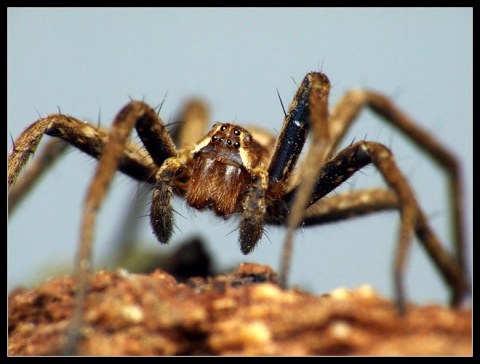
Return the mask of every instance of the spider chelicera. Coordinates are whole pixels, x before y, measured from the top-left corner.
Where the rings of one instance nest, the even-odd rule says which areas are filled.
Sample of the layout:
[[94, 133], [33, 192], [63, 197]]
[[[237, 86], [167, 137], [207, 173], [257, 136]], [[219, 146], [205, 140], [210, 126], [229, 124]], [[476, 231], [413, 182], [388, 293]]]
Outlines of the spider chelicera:
[[[16, 140], [8, 160], [8, 187], [12, 187], [30, 155], [34, 152], [44, 134], [57, 137], [100, 160], [87, 193], [83, 214], [77, 266], [78, 289], [75, 315], [78, 325], [87, 286], [96, 213], [103, 199], [113, 175], [118, 170], [139, 181], [153, 184], [150, 219], [154, 234], [161, 243], [168, 243], [173, 231], [174, 217], [171, 201], [173, 194], [184, 198], [189, 206], [201, 210], [208, 209], [221, 218], [240, 217], [239, 231], [240, 250], [245, 254], [251, 252], [263, 236], [265, 225], [282, 225], [287, 227], [280, 279], [282, 285], [286, 286], [294, 232], [297, 227], [315, 225], [391, 209], [399, 209], [401, 221], [393, 273], [397, 306], [400, 313], [405, 313], [405, 299], [402, 278], [408, 247], [415, 234], [451, 291], [451, 304], [459, 305], [468, 288], [464, 267], [464, 239], [462, 225], [462, 185], [459, 163], [450, 152], [397, 108], [387, 97], [372, 91], [352, 90], [343, 97], [332, 112], [328, 112], [329, 79], [323, 73], [311, 72], [302, 81], [286, 114], [282, 128], [277, 138], [260, 128], [245, 128], [233, 123], [217, 123], [202, 137], [207, 119], [200, 103], [191, 103], [175, 142], [155, 110], [143, 102], [131, 101], [119, 112], [108, 132], [69, 116], [59, 114], [46, 116], [30, 125]], [[409, 137], [445, 169], [450, 177], [456, 252], [454, 257], [446, 251], [431, 228], [406, 179], [399, 170], [389, 149], [378, 142], [359, 141], [337, 152], [337, 147], [359, 112], [363, 107], [368, 107]], [[389, 188], [344, 192], [323, 198], [359, 170], [372, 163], [380, 172]], [[293, 173], [309, 133], [311, 137], [310, 145], [297, 173]], [[145, 148], [128, 139], [134, 127]], [[11, 191], [11, 201], [20, 187], [20, 182]]]

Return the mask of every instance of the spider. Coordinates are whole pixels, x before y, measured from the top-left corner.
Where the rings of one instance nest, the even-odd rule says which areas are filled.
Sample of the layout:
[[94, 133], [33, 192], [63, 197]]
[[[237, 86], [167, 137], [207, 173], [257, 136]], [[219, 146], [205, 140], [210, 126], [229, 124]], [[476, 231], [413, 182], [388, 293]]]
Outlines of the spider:
[[[168, 244], [174, 229], [174, 212], [171, 202], [173, 195], [183, 197], [188, 205], [199, 210], [210, 210], [214, 215], [227, 219], [236, 215], [240, 220], [238, 228], [240, 250], [245, 254], [250, 253], [262, 238], [266, 225], [281, 225], [287, 227], [280, 273], [281, 286], [286, 287], [294, 233], [299, 226], [310, 226], [391, 209], [399, 209], [401, 221], [393, 272], [397, 308], [401, 315], [406, 309], [403, 282], [403, 273], [408, 249], [414, 233], [423, 246], [451, 291], [451, 305], [459, 305], [469, 288], [465, 272], [461, 201], [462, 185], [459, 163], [451, 153], [401, 111], [384, 95], [372, 91], [354, 90], [347, 93], [329, 114], [328, 107], [330, 83], [325, 73], [311, 72], [304, 77], [285, 116], [283, 125], [277, 138], [261, 128], [245, 128], [233, 123], [215, 123], [205, 136], [206, 112], [199, 103], [191, 103], [177, 138], [178, 146], [155, 110], [144, 102], [130, 101], [118, 114], [108, 132], [72, 117], [61, 114], [49, 115], [33, 123], [16, 139], [8, 159], [8, 187], [12, 186], [44, 134], [57, 137], [99, 160], [95, 173], [87, 192], [83, 211], [76, 272], [78, 285], [76, 307], [72, 324], [78, 336], [90, 267], [95, 218], [114, 173], [118, 170], [136, 180], [153, 185], [150, 220], [154, 234], [160, 243]], [[361, 140], [337, 152], [337, 147], [363, 107], [368, 107], [409, 137], [447, 171], [450, 177], [456, 250], [454, 257], [444, 249], [419, 205], [411, 188], [394, 161], [393, 153], [381, 143]], [[380, 172], [389, 188], [344, 192], [323, 198], [366, 165], [374, 165]], [[297, 171], [293, 173], [309, 133], [311, 137], [309, 148]], [[145, 148], [128, 139], [134, 127]]]

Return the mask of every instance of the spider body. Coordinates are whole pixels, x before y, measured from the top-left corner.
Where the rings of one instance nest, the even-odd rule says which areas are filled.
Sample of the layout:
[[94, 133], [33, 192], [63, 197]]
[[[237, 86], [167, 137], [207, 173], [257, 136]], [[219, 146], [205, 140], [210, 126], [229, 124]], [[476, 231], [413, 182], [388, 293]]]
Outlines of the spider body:
[[[165, 160], [157, 172], [155, 188], [151, 208], [151, 224], [158, 239], [161, 243], [168, 243], [173, 231], [173, 214], [171, 210], [171, 197], [174, 193], [184, 198], [189, 206], [199, 210], [210, 209], [216, 216], [228, 218], [236, 214], [241, 214], [247, 209], [244, 203], [244, 197], [249, 194], [252, 189], [252, 181], [265, 175], [265, 167], [268, 162], [269, 152], [266, 146], [256, 140], [248, 130], [237, 125], [226, 123], [216, 123], [207, 135], [197, 143], [178, 151], [176, 155]], [[242, 249], [246, 253], [252, 250], [256, 242], [252, 244], [251, 236], [241, 236], [240, 240]], [[263, 223], [256, 221], [258, 230], [254, 235], [260, 235]], [[266, 178], [263, 183], [266, 187]]]
[[[230, 123], [216, 123], [206, 135], [202, 137], [207, 119], [205, 110], [196, 103], [187, 108], [178, 137], [173, 137], [155, 111], [143, 102], [131, 101], [118, 114], [108, 132], [66, 115], [50, 115], [33, 123], [16, 140], [8, 161], [8, 187], [12, 187], [29, 157], [36, 149], [43, 134], [57, 137], [100, 160], [85, 199], [77, 264], [78, 287], [76, 308], [69, 343], [73, 346], [79, 334], [82, 306], [87, 286], [96, 213], [102, 202], [114, 173], [118, 170], [137, 180], [154, 185], [149, 219], [154, 233], [161, 243], [168, 243], [174, 231], [174, 213], [171, 201], [173, 194], [184, 198], [188, 205], [199, 210], [208, 209], [221, 218], [239, 217], [239, 243], [243, 254], [250, 253], [262, 238], [265, 224], [286, 226], [286, 237], [280, 278], [282, 286], [286, 286], [294, 230], [300, 226], [316, 225], [396, 208], [400, 213], [400, 224], [393, 270], [393, 280], [399, 313], [405, 313], [403, 273], [410, 241], [416, 236], [451, 291], [451, 304], [459, 305], [470, 286], [465, 272], [462, 203], [462, 183], [459, 163], [454, 156], [433, 137], [417, 125], [384, 95], [369, 90], [352, 90], [343, 97], [332, 111], [328, 111], [329, 80], [323, 73], [311, 72], [302, 81], [285, 116], [278, 138], [257, 127], [246, 128]], [[411, 139], [446, 170], [450, 180], [455, 250], [453, 255], [445, 249], [432, 229], [408, 182], [396, 165], [392, 152], [385, 146], [377, 142], [359, 141], [337, 152], [339, 143], [363, 107], [369, 108]], [[370, 163], [382, 174], [388, 188], [343, 192], [336, 195], [329, 194], [356, 172]], [[134, 127], [145, 148], [128, 140]], [[299, 167], [297, 163], [309, 134], [312, 139]], [[20, 182], [10, 192], [11, 196], [20, 194]]]
[[267, 162], [268, 152], [265, 147], [258, 143], [246, 129], [230, 124], [217, 124], [197, 146], [193, 151], [193, 167], [191, 176], [187, 186], [186, 200], [189, 206], [202, 210], [208, 207], [218, 216], [225, 217], [241, 212], [241, 198], [246, 192], [253, 176], [255, 168], [264, 168]]

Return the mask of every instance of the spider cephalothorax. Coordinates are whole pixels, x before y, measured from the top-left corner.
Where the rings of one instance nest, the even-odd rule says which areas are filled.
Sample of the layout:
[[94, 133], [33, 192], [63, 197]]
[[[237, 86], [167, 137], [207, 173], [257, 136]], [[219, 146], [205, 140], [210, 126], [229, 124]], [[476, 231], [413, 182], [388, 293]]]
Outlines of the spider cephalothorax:
[[192, 208], [203, 209], [208, 207], [218, 216], [229, 216], [235, 213], [241, 212], [241, 201], [239, 197], [245, 194], [256, 172], [255, 168], [264, 168], [267, 162], [268, 153], [265, 147], [259, 144], [246, 129], [230, 124], [219, 124], [215, 125], [203, 140], [193, 149], [193, 165], [191, 177], [187, 186], [186, 201]]
[[[75, 318], [78, 327], [90, 266], [90, 254], [95, 217], [113, 175], [118, 170], [137, 180], [153, 184], [153, 191], [150, 218], [153, 230], [160, 243], [168, 243], [174, 228], [174, 213], [171, 203], [173, 194], [184, 198], [190, 207], [201, 210], [208, 209], [221, 218], [239, 217], [239, 239], [241, 251], [245, 254], [251, 252], [263, 236], [265, 224], [282, 225], [287, 228], [280, 283], [285, 287], [294, 229], [300, 226], [316, 225], [389, 209], [399, 209], [401, 221], [393, 272], [399, 313], [404, 313], [403, 274], [407, 251], [412, 237], [416, 235], [452, 292], [451, 304], [459, 304], [468, 288], [464, 259], [464, 239], [462, 227], [462, 183], [457, 160], [429, 134], [421, 129], [386, 97], [373, 91], [355, 90], [348, 92], [329, 114], [328, 109], [329, 80], [323, 73], [311, 72], [305, 76], [285, 116], [282, 128], [277, 138], [259, 127], [244, 127], [231, 123], [216, 123], [206, 136], [201, 135], [207, 121], [206, 112], [201, 103], [194, 102], [187, 108], [180, 133], [173, 137], [155, 111], [143, 102], [131, 101], [120, 111], [108, 132], [62, 114], [48, 116], [30, 125], [16, 140], [8, 161], [8, 186], [12, 186], [31, 153], [35, 151], [44, 133], [59, 138], [100, 160], [87, 194], [82, 222], [77, 269], [79, 283]], [[454, 213], [455, 257], [446, 251], [430, 226], [407, 181], [397, 167], [391, 151], [381, 143], [362, 141], [352, 144], [340, 151], [335, 150], [363, 106], [368, 107], [410, 138], [449, 172]], [[369, 164], [374, 165], [382, 175], [389, 188], [343, 192], [323, 198], [359, 170]], [[310, 146], [300, 166], [296, 163], [310, 133]], [[134, 127], [145, 149], [128, 140]]]

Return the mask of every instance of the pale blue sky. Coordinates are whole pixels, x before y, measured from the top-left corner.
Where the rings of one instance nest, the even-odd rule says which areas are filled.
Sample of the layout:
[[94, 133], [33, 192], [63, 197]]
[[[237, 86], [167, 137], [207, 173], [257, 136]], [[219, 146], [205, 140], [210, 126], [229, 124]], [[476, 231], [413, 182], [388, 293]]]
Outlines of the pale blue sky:
[[[11, 148], [10, 134], [15, 137], [40, 115], [61, 111], [97, 124], [99, 117], [106, 127], [129, 98], [142, 99], [156, 106], [166, 97], [161, 116], [168, 121], [188, 95], [201, 95], [212, 107], [212, 121], [235, 121], [241, 124], [260, 124], [276, 133], [281, 127], [283, 114], [276, 92], [288, 104], [303, 76], [311, 70], [323, 70], [332, 82], [331, 104], [335, 103], [346, 90], [355, 87], [371, 88], [391, 96], [411, 116], [458, 155], [463, 164], [466, 186], [467, 236], [470, 245], [473, 237], [472, 221], [473, 41], [473, 10], [468, 8], [423, 9], [247, 8], [151, 8], [134, 9], [8, 8], [7, 13], [7, 122], [7, 150]], [[96, 162], [73, 149], [45, 178], [8, 222], [8, 289], [41, 276], [42, 271], [56, 261], [72, 265], [76, 253], [82, 201]], [[296, 236], [290, 285], [298, 284], [317, 293], [326, 293], [339, 286], [353, 288], [368, 282], [386, 296], [392, 296], [391, 273], [398, 222], [397, 213], [385, 213], [353, 221], [305, 229]], [[235, 266], [244, 261], [268, 264], [278, 271], [284, 232], [281, 228], [267, 228], [267, 235], [250, 256], [244, 257], [237, 246], [236, 221], [220, 222], [208, 212], [196, 212], [177, 201], [174, 206], [181, 214], [176, 221], [178, 228], [169, 247], [156, 243], [146, 217], [140, 217], [141, 239], [149, 249], [171, 249], [193, 234], [199, 234], [208, 241], [208, 248], [222, 269]], [[366, 111], [348, 135], [346, 142], [364, 138], [384, 143], [392, 148], [401, 167], [410, 180], [422, 205], [445, 243], [450, 244], [447, 198], [443, 174], [397, 133]], [[98, 269], [112, 248], [110, 242], [120, 228], [122, 212], [132, 203], [136, 185], [124, 176], [118, 175], [102, 209], [97, 226], [94, 254]], [[416, 302], [446, 301], [446, 289], [415, 240], [407, 267], [406, 294]], [[345, 188], [375, 187], [383, 184], [373, 167], [355, 176]]]

